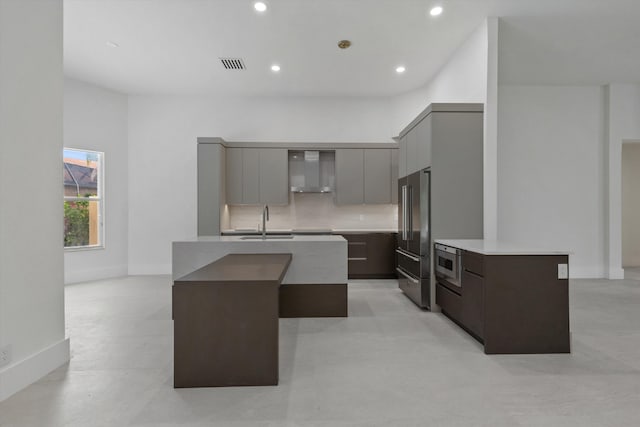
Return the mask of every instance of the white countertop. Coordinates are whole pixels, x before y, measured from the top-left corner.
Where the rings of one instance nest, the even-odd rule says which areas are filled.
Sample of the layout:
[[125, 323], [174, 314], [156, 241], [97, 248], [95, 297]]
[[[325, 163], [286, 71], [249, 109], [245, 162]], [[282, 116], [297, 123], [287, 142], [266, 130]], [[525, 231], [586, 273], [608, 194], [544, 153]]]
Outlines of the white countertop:
[[230, 236], [201, 236], [193, 239], [173, 242], [172, 247], [172, 274], [174, 280], [192, 272], [228, 254], [292, 253], [293, 257], [282, 284], [342, 284], [347, 283], [348, 264], [348, 247], [346, 239], [339, 235], [303, 235], [285, 236], [290, 238], [274, 238], [270, 236], [263, 240], [260, 236], [249, 236], [256, 238], [245, 239], [241, 236], [234, 235]]
[[557, 250], [553, 250], [537, 247], [531, 247], [524, 245], [492, 240], [475, 239], [471, 240], [458, 239], [454, 240], [440, 239], [436, 239], [435, 243], [454, 247], [460, 249], [485, 255], [569, 255], [570, 251]]
[[[246, 236], [230, 235], [228, 236], [202, 236], [189, 240], [183, 240], [178, 242], [236, 242], [257, 243], [259, 244], [269, 242], [267, 243], [280, 242], [300, 242], [323, 241], [346, 241], [343, 237], [336, 235], [299, 235], [287, 236], [288, 238], [273, 238], [278, 236], [274, 236], [268, 235], [266, 239], [262, 239], [259, 235]], [[243, 237], [253, 237], [249, 239], [243, 239]]]
[[[286, 234], [325, 231], [328, 233], [333, 233], [337, 234], [342, 233], [397, 233], [397, 229], [362, 228], [358, 229], [354, 228], [319, 229], [271, 229], [267, 228], [267, 235], [274, 234]], [[225, 229], [221, 231], [226, 235], [249, 235], [258, 234], [262, 233], [255, 229]]]
[[332, 229], [333, 233], [396, 233], [399, 231], [396, 229], [369, 229], [365, 228], [361, 229], [355, 229], [353, 228], [349, 229], [342, 228], [338, 229]]

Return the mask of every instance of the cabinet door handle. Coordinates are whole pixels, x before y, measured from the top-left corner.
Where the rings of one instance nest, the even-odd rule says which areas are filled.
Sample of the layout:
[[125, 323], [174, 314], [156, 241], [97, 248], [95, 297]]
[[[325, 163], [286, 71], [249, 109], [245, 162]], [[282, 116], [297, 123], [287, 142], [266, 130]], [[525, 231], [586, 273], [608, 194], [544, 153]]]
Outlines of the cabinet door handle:
[[398, 248], [397, 250], [396, 248], [396, 252], [416, 262], [420, 262], [420, 258], [418, 257], [416, 257]]
[[396, 271], [400, 274], [406, 278], [411, 282], [415, 284], [419, 284], [421, 282], [406, 273], [401, 269], [400, 268], [396, 268]]

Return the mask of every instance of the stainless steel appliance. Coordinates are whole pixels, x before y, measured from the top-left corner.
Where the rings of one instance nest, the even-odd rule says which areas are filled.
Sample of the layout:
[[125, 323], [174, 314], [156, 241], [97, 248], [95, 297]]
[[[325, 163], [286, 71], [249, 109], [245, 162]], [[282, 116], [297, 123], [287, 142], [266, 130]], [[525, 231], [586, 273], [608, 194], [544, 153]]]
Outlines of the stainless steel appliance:
[[461, 273], [461, 250], [459, 249], [439, 244], [435, 244], [435, 268], [436, 276], [443, 278], [449, 283], [459, 288], [461, 287], [461, 283], [460, 279]]
[[398, 218], [399, 226], [397, 252], [397, 270], [400, 289], [415, 303], [422, 308], [431, 309], [431, 260], [430, 205], [430, 169], [427, 168], [400, 179], [398, 183], [399, 189], [399, 213]]

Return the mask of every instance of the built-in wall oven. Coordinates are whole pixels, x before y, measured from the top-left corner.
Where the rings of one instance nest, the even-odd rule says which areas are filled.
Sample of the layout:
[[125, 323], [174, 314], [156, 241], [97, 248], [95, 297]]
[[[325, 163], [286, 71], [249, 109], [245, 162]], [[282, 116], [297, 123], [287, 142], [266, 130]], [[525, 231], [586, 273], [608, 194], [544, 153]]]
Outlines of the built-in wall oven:
[[435, 244], [435, 274], [438, 279], [444, 279], [443, 285], [451, 288], [452, 286], [459, 289], [451, 289], [460, 292], [461, 284], [461, 250], [456, 248], [440, 244]]

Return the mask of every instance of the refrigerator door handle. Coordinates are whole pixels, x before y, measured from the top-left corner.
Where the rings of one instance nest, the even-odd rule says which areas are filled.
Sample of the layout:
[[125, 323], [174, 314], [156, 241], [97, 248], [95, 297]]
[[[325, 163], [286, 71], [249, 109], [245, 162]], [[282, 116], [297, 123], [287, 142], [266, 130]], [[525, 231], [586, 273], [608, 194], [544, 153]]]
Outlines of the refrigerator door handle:
[[420, 258], [418, 257], [416, 257], [398, 248], [396, 251], [397, 253], [402, 255], [416, 262], [420, 262]]
[[402, 189], [402, 196], [401, 194], [402, 199], [401, 203], [402, 207], [402, 241], [406, 241], [408, 237], [407, 234], [407, 186], [403, 184]]
[[407, 240], [413, 239], [413, 186], [407, 186], [407, 221], [406, 225], [407, 233]]

